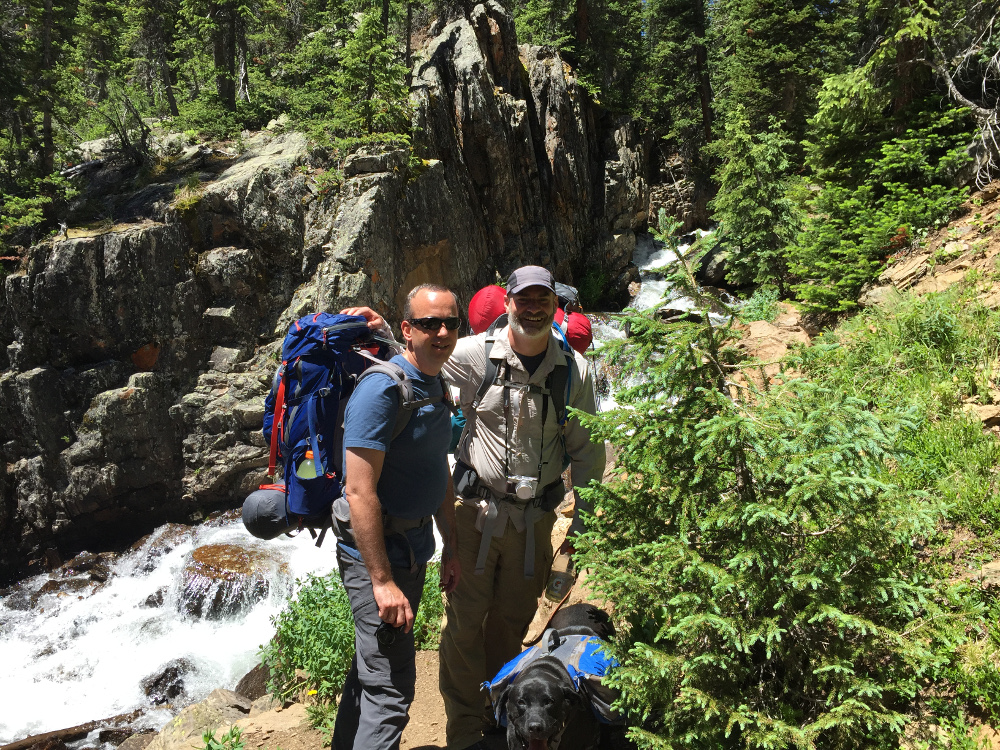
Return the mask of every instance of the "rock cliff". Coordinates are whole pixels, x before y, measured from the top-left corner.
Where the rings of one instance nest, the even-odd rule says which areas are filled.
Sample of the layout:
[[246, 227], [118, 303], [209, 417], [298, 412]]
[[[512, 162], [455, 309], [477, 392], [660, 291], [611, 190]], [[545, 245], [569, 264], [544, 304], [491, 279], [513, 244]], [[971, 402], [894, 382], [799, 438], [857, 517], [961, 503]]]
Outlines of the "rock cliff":
[[[645, 226], [648, 199], [643, 148], [634, 124], [613, 120], [592, 104], [569, 68], [552, 49], [516, 45], [512, 18], [492, 0], [442, 27], [423, 50], [413, 72], [414, 148], [356, 153], [338, 165], [296, 133], [254, 135], [241, 155], [174, 142], [164, 143], [164, 169], [140, 187], [126, 169], [110, 160], [89, 174], [85, 194], [118, 223], [87, 232], [75, 230], [27, 250], [20, 267], [4, 279], [0, 310], [0, 435], [5, 471], [0, 474], [0, 579], [12, 577], [47, 558], [50, 564], [80, 549], [133, 538], [157, 522], [197, 518], [209, 508], [237, 505], [262, 476], [267, 454], [259, 431], [263, 401], [285, 327], [305, 312], [366, 302], [396, 320], [407, 289], [431, 279], [453, 286], [465, 304], [475, 290], [527, 261], [547, 265], [565, 282], [603, 280], [608, 298], [625, 302], [636, 230]], [[344, 179], [322, 183], [317, 177], [338, 167]]]

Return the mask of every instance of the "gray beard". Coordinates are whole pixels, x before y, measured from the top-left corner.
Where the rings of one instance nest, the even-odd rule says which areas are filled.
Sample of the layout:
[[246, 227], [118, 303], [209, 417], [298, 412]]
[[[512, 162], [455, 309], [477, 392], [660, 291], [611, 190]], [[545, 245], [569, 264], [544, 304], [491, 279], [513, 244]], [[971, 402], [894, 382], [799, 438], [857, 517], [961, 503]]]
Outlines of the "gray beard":
[[540, 339], [549, 335], [554, 317], [550, 318], [547, 326], [542, 327], [539, 332], [527, 332], [521, 325], [519, 320], [515, 316], [510, 316], [509, 320], [509, 324], [515, 333], [530, 340], [535, 340]]

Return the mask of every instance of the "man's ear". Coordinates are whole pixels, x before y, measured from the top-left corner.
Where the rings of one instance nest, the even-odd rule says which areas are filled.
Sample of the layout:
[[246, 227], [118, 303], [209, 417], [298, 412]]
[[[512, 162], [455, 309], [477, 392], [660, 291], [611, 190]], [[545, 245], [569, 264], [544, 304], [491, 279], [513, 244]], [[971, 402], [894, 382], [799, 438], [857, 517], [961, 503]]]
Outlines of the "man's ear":
[[405, 343], [410, 343], [412, 336], [412, 325], [409, 321], [404, 319], [400, 325], [403, 338]]

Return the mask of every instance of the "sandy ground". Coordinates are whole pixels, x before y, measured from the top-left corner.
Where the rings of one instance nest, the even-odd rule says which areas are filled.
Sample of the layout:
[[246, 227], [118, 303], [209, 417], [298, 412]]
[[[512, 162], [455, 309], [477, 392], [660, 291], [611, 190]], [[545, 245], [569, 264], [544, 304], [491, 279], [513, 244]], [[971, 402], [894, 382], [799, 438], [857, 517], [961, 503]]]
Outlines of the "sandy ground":
[[410, 721], [404, 731], [400, 747], [410, 750], [428, 750], [445, 747], [445, 721], [444, 706], [438, 687], [438, 651], [419, 651], [416, 656], [417, 679], [415, 699], [410, 711]]

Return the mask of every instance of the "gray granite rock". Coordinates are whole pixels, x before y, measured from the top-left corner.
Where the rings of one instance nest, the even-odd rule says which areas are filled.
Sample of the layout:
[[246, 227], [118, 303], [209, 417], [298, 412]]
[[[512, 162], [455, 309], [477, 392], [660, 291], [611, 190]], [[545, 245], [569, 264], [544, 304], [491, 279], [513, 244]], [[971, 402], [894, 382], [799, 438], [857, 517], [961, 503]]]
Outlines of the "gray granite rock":
[[[607, 301], [625, 303], [636, 272], [630, 258], [650, 205], [645, 149], [636, 124], [611, 118], [593, 104], [570, 67], [551, 47], [517, 46], [512, 17], [494, 0], [443, 26], [420, 52], [412, 75], [413, 152], [394, 146], [370, 147], [345, 159], [310, 146], [303, 134], [264, 132], [247, 138], [241, 155], [170, 140], [171, 168], [191, 171], [146, 193], [111, 195], [107, 191], [123, 184], [120, 168], [100, 167], [90, 180], [102, 199], [127, 208], [131, 223], [99, 234], [45, 242], [29, 249], [15, 270], [8, 262], [0, 296], [0, 446], [6, 471], [0, 474], [0, 579], [14, 575], [30, 561], [70, 556], [95, 540], [132, 539], [165, 521], [187, 522], [217, 507], [235, 507], [263, 480], [268, 451], [259, 429], [264, 402], [289, 323], [307, 313], [366, 303], [397, 321], [408, 289], [427, 281], [449, 284], [465, 306], [475, 291], [524, 263], [546, 264], [565, 283], [579, 284], [589, 272], [608, 278]], [[195, 186], [175, 201], [177, 179]]]

